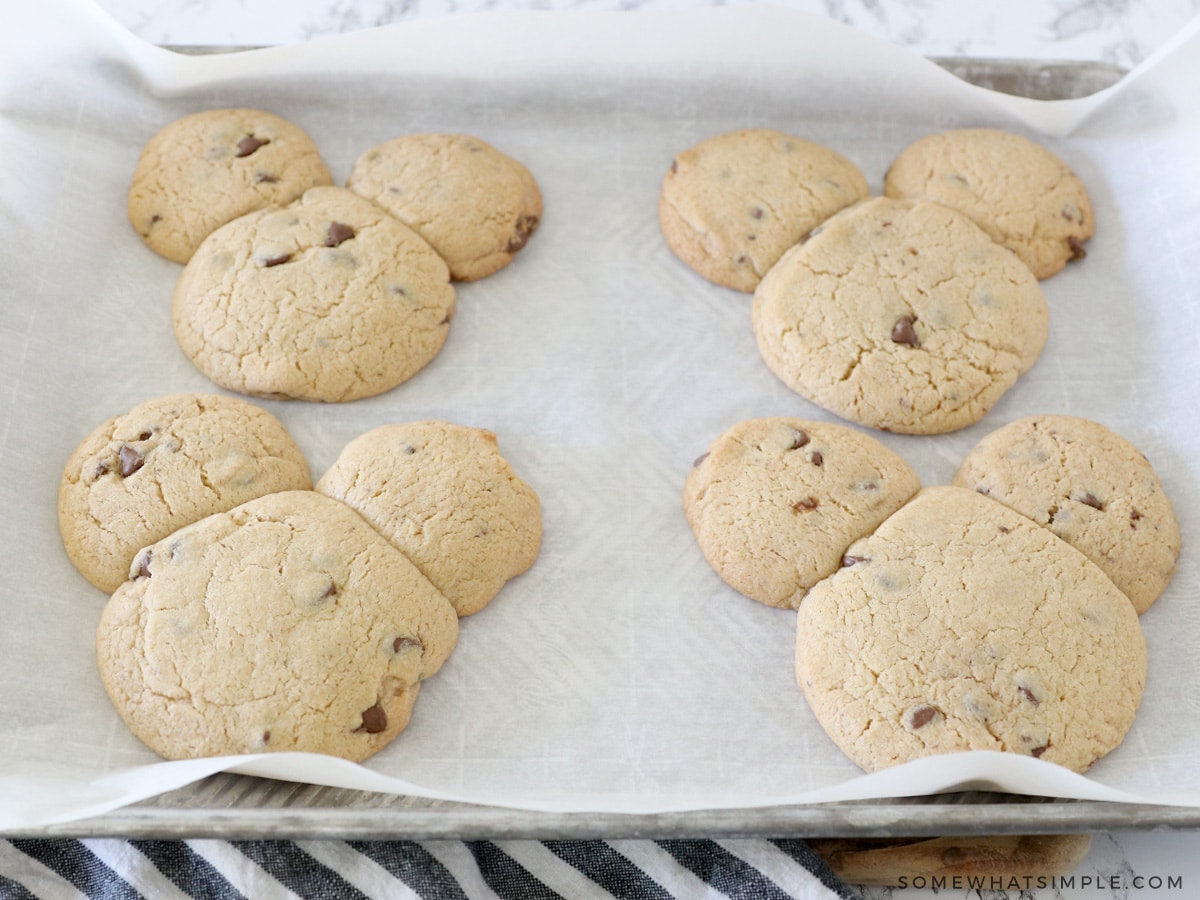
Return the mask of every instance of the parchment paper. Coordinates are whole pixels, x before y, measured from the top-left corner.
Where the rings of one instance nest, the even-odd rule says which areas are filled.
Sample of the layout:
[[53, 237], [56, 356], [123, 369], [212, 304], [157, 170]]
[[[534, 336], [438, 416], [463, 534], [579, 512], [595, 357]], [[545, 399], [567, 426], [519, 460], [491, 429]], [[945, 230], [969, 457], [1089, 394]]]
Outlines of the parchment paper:
[[[664, 811], [921, 794], [974, 785], [1048, 796], [1200, 804], [1200, 615], [1195, 543], [1200, 529], [1200, 425], [1195, 414], [1200, 357], [1200, 167], [1200, 42], [1195, 25], [1126, 82], [1098, 98], [1053, 104], [1014, 100], [964, 85], [920, 58], [826, 20], [767, 6], [666, 13], [509, 13], [425, 21], [237, 56], [187, 59], [141, 43], [83, 0], [49, 0], [11, 10], [0, 34], [0, 509], [0, 829], [62, 821], [103, 812], [225, 769], [295, 780], [546, 810]], [[681, 486], [692, 461], [714, 436], [742, 418], [784, 414], [831, 419], [778, 383], [759, 359], [749, 324], [749, 297], [707, 284], [670, 255], [657, 228], [658, 185], [675, 152], [731, 127], [770, 126], [828, 144], [858, 163], [878, 193], [890, 159], [921, 134], [967, 124], [1005, 127], [1033, 136], [1066, 158], [1090, 188], [1099, 225], [1086, 260], [1043, 284], [1051, 309], [1051, 339], [1038, 363], [978, 426], [936, 438], [876, 435], [912, 463], [926, 484], [947, 483], [965, 452], [988, 431], [1033, 412], [1094, 417], [1132, 440], [1155, 464], [1181, 520], [1185, 548], [1172, 587], [1143, 618], [1151, 662], [1144, 704], [1125, 743], [1083, 778], [1036, 760], [995, 753], [936, 758], [863, 778], [814, 722], [792, 677], [794, 614], [757, 605], [728, 589], [704, 562], [681, 513]], [[345, 405], [263, 402], [293, 432], [318, 476], [354, 436], [383, 423], [436, 417], [495, 430], [506, 457], [543, 498], [545, 540], [538, 564], [463, 626], [458, 650], [423, 691], [410, 729], [364, 766], [300, 754], [162, 764], [120, 723], [95, 674], [94, 629], [105, 599], [73, 570], [58, 539], [54, 502], [63, 464], [75, 445], [102, 420], [166, 392], [214, 390], [180, 352], [170, 331], [170, 295], [181, 268], [146, 250], [124, 217], [127, 184], [141, 146], [166, 122], [196, 109], [256, 105], [292, 118], [314, 137], [338, 181], [362, 151], [400, 133], [437, 129], [472, 132], [526, 163], [541, 183], [547, 208], [541, 229], [510, 268], [459, 289], [459, 310], [444, 351], [416, 378], [383, 396]]]

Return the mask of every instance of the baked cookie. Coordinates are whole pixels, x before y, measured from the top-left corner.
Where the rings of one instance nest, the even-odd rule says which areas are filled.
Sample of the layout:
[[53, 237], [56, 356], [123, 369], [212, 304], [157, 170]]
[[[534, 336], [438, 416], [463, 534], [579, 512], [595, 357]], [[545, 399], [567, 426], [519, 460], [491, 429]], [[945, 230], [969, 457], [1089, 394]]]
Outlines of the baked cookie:
[[1041, 280], [1059, 272], [1069, 262], [1086, 256], [1083, 243], [1094, 235], [1095, 223], [1090, 199], [1082, 182], [1064, 161], [1042, 146], [1020, 135], [992, 129], [963, 129], [929, 135], [913, 143], [898, 156], [885, 176], [884, 195], [896, 198], [933, 200], [961, 211], [998, 242], [1012, 250]]
[[752, 319], [760, 353], [771, 370], [789, 387], [811, 401], [849, 420], [881, 430], [933, 435], [961, 428], [979, 420], [1036, 360], [1049, 334], [1047, 305], [1037, 280], [1013, 254], [993, 242], [964, 215], [932, 202], [874, 198], [832, 217], [813, 238], [789, 251], [761, 282], [753, 298]]
[[752, 599], [776, 607], [795, 608], [810, 586], [839, 568], [848, 545], [868, 534], [916, 493], [920, 485], [917, 475], [904, 460], [870, 436], [842, 425], [779, 417], [742, 421], [719, 436], [695, 463], [684, 486], [684, 512], [706, 559], [728, 584]]
[[663, 180], [658, 210], [661, 230], [670, 249], [686, 264], [710, 282], [749, 293], [780, 257], [832, 214], [869, 196], [869, 185], [855, 165], [837, 152], [807, 140], [769, 129], [747, 129], [715, 135], [676, 156]]
[[368, 150], [357, 160], [347, 180], [347, 187], [381, 206], [419, 233], [445, 259], [454, 280], [471, 281], [484, 277], [506, 266], [534, 233], [543, 215], [542, 197], [536, 180], [525, 166], [476, 137], [460, 134], [428, 133], [401, 136]]
[[310, 187], [332, 184], [331, 176], [311, 138], [300, 128], [275, 114], [255, 109], [215, 109], [188, 115], [167, 125], [147, 143], [136, 165], [128, 198], [128, 219], [146, 244], [157, 253], [173, 261], [186, 264], [204, 238], [223, 224], [250, 212], [272, 205], [289, 203]]
[[103, 684], [128, 727], [151, 749], [170, 759], [289, 750], [327, 753], [358, 761], [385, 747], [407, 724], [422, 680], [437, 672], [457, 641], [457, 619], [449, 603], [391, 546], [350, 509], [313, 491], [275, 493], [186, 527], [138, 554], [130, 579], [117, 589], [102, 613], [97, 634], [98, 660]]
[[1087, 556], [1129, 597], [1139, 615], [1161, 595], [1172, 577], [1180, 549], [1180, 531], [1170, 502], [1151, 464], [1131, 443], [1097, 422], [1061, 414], [1023, 418], [987, 435], [965, 458], [952, 483], [981, 492], [1046, 527]]
[[530, 568], [538, 555], [542, 532], [540, 499], [499, 453], [495, 435], [489, 431], [444, 422], [428, 421], [378, 427], [351, 442], [317, 484], [317, 490], [351, 506], [407, 557], [448, 598], [461, 617], [482, 610], [508, 580]]
[[414, 375], [438, 353], [446, 339], [456, 300], [445, 263], [419, 236], [378, 207], [344, 188], [313, 188], [291, 205], [252, 213], [223, 226], [206, 239], [185, 268], [174, 292], [174, 329], [181, 348], [201, 371], [220, 386], [249, 395], [337, 402], [353, 400], [387, 391]]
[[101, 424], [75, 449], [65, 466], [58, 494], [59, 529], [69, 558], [85, 578], [106, 593], [111, 593], [127, 578], [131, 563], [138, 550], [163, 538], [183, 526], [265, 494], [312, 487], [308, 464], [286, 429], [273, 415], [244, 401], [219, 395], [183, 394], [153, 399]]
[[1145, 643], [1134, 607], [1103, 573], [1078, 551], [1019, 513], [966, 489], [944, 486], [925, 489], [847, 553], [847, 565], [812, 588], [797, 612], [796, 677], [817, 720], [837, 745], [859, 766], [872, 771], [927, 755], [970, 750], [1009, 751], [1037, 757], [1082, 772], [1119, 744], [1131, 726], [1143, 692], [1147, 668]]

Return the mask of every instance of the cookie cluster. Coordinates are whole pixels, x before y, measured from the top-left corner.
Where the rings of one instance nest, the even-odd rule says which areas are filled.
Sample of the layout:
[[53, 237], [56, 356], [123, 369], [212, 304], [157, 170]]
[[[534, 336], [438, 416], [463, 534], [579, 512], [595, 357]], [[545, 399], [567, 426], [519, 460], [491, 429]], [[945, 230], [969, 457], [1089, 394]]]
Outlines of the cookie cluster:
[[417, 134], [400, 137], [366, 151], [356, 162], [344, 188], [336, 187], [312, 139], [294, 124], [268, 112], [251, 109], [217, 109], [189, 115], [166, 126], [145, 147], [135, 170], [128, 200], [128, 218], [148, 246], [167, 259], [186, 264], [173, 297], [174, 330], [182, 350], [205, 375], [223, 388], [254, 396], [342, 402], [386, 392], [410, 378], [436, 356], [447, 338], [457, 299], [452, 282], [480, 279], [506, 266], [531, 238], [543, 214], [539, 186], [525, 166], [477, 138], [459, 134]]
[[936, 753], [981, 749], [1023, 752], [1082, 772], [1120, 743], [1133, 723], [1146, 680], [1146, 649], [1138, 618], [1168, 586], [1181, 545], [1174, 512], [1150, 463], [1131, 443], [1098, 423], [1070, 416], [1034, 416], [1014, 422], [988, 435], [968, 454], [950, 486], [922, 488], [910, 466], [876, 440], [849, 427], [783, 417], [741, 422], [716, 439], [694, 466], [684, 487], [684, 511], [706, 558], [726, 582], [755, 601], [797, 610], [796, 676], [820, 727], [855, 763], [870, 771]]
[[407, 726], [422, 683], [440, 669], [457, 643], [459, 618], [482, 610], [508, 580], [531, 567], [539, 552], [542, 528], [539, 498], [499, 453], [494, 433], [435, 420], [379, 427], [352, 441], [314, 488], [302, 454], [278, 420], [245, 401], [218, 395], [179, 395], [152, 400], [105, 423], [86, 438], [67, 463], [60, 490], [59, 523], [69, 557], [90, 582], [111, 594], [96, 631], [100, 676], [117, 710], [138, 738], [167, 759], [289, 750], [324, 752], [359, 761], [382, 749]]
[[663, 180], [658, 215], [667, 246], [695, 271], [719, 285], [753, 293], [752, 323], [761, 356], [773, 373], [799, 395], [850, 421], [887, 431], [936, 435], [977, 422], [1039, 357], [1048, 337], [1048, 310], [1039, 282], [1085, 254], [1083, 244], [1094, 232], [1093, 210], [1082, 183], [1062, 160], [1023, 136], [987, 129], [967, 129], [926, 137], [904, 150], [886, 173], [883, 197], [870, 198], [867, 183], [853, 163], [828, 148], [777, 131], [752, 129], [716, 135], [677, 155]]

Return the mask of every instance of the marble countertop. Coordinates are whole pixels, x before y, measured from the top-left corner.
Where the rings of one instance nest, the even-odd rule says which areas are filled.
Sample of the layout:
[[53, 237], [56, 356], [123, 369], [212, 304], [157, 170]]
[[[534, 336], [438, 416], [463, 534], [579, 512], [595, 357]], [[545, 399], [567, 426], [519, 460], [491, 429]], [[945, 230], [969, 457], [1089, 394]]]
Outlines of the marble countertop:
[[[958, 0], [786, 0], [783, 5], [825, 15], [927, 55], [1102, 61], [1130, 67], [1143, 60], [1200, 11], [1200, 0], [985, 0], [968, 3]], [[676, 9], [719, 4], [726, 0], [252, 0], [98, 0], [98, 4], [132, 32], [151, 42], [202, 45], [256, 45], [294, 43], [334, 34], [415, 19], [503, 10], [607, 10]], [[1095, 835], [1091, 852], [1068, 885], [1026, 891], [1010, 884], [1002, 891], [865, 888], [863, 897], [873, 900], [895, 896], [911, 900], [939, 897], [1020, 898], [1187, 897], [1200, 886], [1200, 834], [1118, 832]]]

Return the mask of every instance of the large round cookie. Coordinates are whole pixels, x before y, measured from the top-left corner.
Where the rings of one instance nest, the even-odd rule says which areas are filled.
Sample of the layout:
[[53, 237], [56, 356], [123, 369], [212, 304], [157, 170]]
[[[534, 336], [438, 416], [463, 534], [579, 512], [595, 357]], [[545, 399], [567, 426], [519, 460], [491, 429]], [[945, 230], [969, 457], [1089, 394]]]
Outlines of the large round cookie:
[[129, 575], [131, 562], [140, 549], [163, 538], [179, 528], [262, 495], [280, 491], [312, 488], [308, 465], [287, 430], [273, 415], [244, 401], [219, 395], [182, 394], [153, 399], [100, 425], [75, 449], [65, 466], [58, 493], [58, 519], [64, 546], [73, 564], [94, 585], [110, 594]]
[[1118, 745], [1130, 728], [1142, 695], [1147, 670], [1145, 642], [1133, 607], [1105, 575], [1080, 552], [1024, 516], [973, 491], [954, 487], [926, 488], [866, 538], [852, 545], [847, 554], [849, 564], [812, 588], [797, 612], [796, 677], [819, 723], [839, 747], [861, 768], [875, 770], [928, 755], [969, 750], [999, 750], [1031, 755], [1081, 772]]
[[292, 205], [256, 212], [227, 224], [207, 238], [185, 268], [174, 293], [174, 327], [181, 348], [203, 373], [224, 388], [251, 395], [336, 402], [353, 400], [387, 391], [411, 377], [431, 360], [444, 345], [455, 305], [455, 293], [444, 262], [417, 234], [370, 202], [340, 187], [313, 188]]
[[1014, 509], [1047, 528], [1086, 555], [1129, 597], [1139, 615], [1159, 597], [1172, 577], [1180, 549], [1180, 531], [1171, 503], [1149, 461], [1128, 441], [1097, 422], [1072, 416], [1045, 415], [1023, 418], [987, 435], [965, 458], [953, 481], [955, 485], [971, 488]]
[[719, 436], [695, 463], [684, 484], [685, 515], [708, 562], [728, 584], [747, 596], [774, 607], [795, 608], [811, 586], [840, 567], [847, 546], [869, 533], [918, 491], [920, 479], [904, 460], [870, 436], [846, 426], [781, 417], [742, 421]]
[[429, 133], [407, 135], [393, 139], [362, 153], [347, 179], [347, 187], [375, 202], [419, 233], [446, 261], [455, 280], [471, 281], [487, 276], [507, 265], [535, 232], [543, 213], [542, 197], [536, 180], [524, 165], [476, 137], [461, 134]]
[[1084, 242], [1094, 235], [1095, 224], [1091, 203], [1084, 185], [1064, 161], [1042, 146], [1020, 135], [992, 129], [963, 129], [929, 135], [913, 143], [896, 158], [885, 177], [885, 194], [889, 197], [932, 200], [962, 211], [998, 242], [1011, 249], [1041, 279], [1060, 271], [1069, 261], [1085, 257]]
[[272, 494], [187, 527], [139, 554], [136, 576], [118, 588], [103, 611], [97, 632], [98, 662], [103, 683], [119, 713], [137, 737], [162, 756], [173, 759], [286, 750], [322, 752], [360, 761], [383, 748], [406, 726], [422, 680], [435, 674], [456, 644], [458, 620], [448, 602], [397, 551], [348, 508], [313, 491]]
[[331, 176], [312, 140], [302, 129], [278, 116], [258, 109], [213, 109], [186, 116], [165, 126], [145, 146], [135, 169], [128, 197], [128, 218], [148, 247], [170, 260], [185, 264], [205, 237], [225, 223], [257, 209], [294, 200], [310, 187], [332, 184]]
[[1048, 335], [1048, 310], [1039, 284], [1026, 267], [1008, 251], [993, 242], [964, 215], [934, 203], [875, 198], [834, 216], [807, 242], [794, 248], [771, 270], [755, 292], [752, 319], [760, 351], [769, 368], [794, 391], [842, 417], [880, 430], [933, 435], [962, 428], [980, 419], [1036, 360]]
[[768, 129], [748, 129], [718, 134], [677, 155], [663, 179], [659, 204], [659, 224], [668, 246], [681, 260], [712, 283], [750, 293], [780, 257], [832, 214], [869, 196], [869, 184], [854, 164], [834, 150], [801, 138]]
[[351, 506], [407, 556], [453, 605], [461, 617], [481, 610], [509, 580], [530, 568], [538, 555], [542, 533], [540, 501], [531, 487], [519, 478], [500, 454], [495, 436], [491, 431], [435, 421], [380, 426], [351, 442], [319, 481], [316, 489]]

